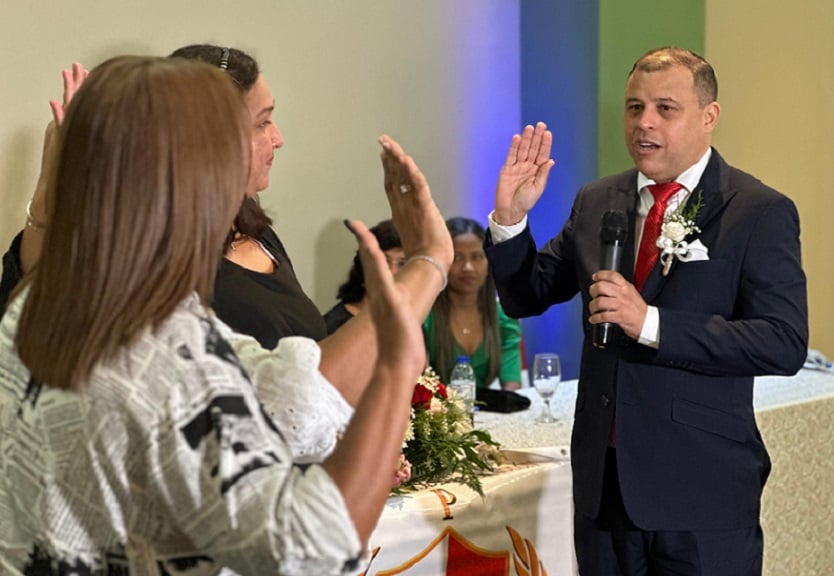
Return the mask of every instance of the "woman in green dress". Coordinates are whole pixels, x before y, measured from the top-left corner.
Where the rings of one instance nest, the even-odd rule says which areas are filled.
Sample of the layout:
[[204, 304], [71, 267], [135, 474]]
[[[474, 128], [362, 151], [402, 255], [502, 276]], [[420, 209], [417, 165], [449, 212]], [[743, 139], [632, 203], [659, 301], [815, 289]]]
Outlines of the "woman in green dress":
[[477, 221], [468, 218], [457, 217], [446, 220], [454, 245], [454, 259], [448, 275], [448, 286], [441, 292], [424, 324], [429, 362], [443, 381], [447, 382], [457, 356], [467, 355], [475, 373], [477, 388], [487, 388], [497, 378], [504, 390], [514, 390], [520, 388], [521, 374], [521, 330], [519, 322], [507, 316], [496, 299], [495, 285], [489, 271], [483, 247], [485, 230]]

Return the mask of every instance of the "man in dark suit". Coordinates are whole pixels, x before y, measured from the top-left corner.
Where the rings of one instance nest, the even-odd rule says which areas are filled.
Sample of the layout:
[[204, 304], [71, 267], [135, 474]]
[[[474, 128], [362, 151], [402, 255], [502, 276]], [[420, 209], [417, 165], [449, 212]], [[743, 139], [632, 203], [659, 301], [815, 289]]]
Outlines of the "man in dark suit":
[[[634, 66], [626, 82], [624, 122], [626, 143], [637, 168], [583, 186], [562, 231], [538, 252], [525, 218], [543, 191], [553, 161], [549, 158], [552, 136], [542, 123], [514, 137], [498, 183], [486, 249], [503, 307], [511, 317], [531, 316], [582, 293], [585, 333], [571, 450], [575, 507], [575, 546], [582, 575], [649, 574], [733, 576], [761, 574], [762, 536], [759, 520], [760, 498], [771, 464], [754, 419], [753, 382], [755, 375], [797, 373], [807, 354], [806, 280], [801, 267], [798, 213], [792, 201], [753, 177], [728, 165], [709, 142], [720, 113], [714, 69], [696, 53], [672, 47], [646, 53]], [[600, 270], [600, 218], [610, 209], [625, 212], [629, 226], [620, 273]], [[604, 322], [618, 326], [622, 335], [603, 348], [593, 346], [592, 326]], [[649, 221], [663, 226], [659, 245]], [[669, 198], [654, 197], [664, 187]]]

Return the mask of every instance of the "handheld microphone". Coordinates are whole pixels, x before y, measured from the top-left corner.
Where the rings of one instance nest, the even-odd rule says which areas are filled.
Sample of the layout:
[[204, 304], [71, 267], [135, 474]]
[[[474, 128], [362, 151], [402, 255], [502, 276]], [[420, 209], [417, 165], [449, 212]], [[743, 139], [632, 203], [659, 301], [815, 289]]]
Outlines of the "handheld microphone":
[[[628, 230], [628, 221], [624, 212], [611, 210], [605, 213], [602, 218], [600, 233], [600, 270], [606, 270], [619, 271], [623, 249]], [[620, 329], [616, 324], [606, 322], [593, 325], [593, 343], [595, 347], [604, 348], [614, 341]]]

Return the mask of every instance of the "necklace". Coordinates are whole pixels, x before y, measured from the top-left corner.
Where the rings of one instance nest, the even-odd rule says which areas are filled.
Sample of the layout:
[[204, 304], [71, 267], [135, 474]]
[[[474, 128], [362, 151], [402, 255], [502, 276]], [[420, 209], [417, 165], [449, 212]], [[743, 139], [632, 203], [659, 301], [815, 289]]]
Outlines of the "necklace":
[[473, 333], [473, 329], [466, 326], [462, 326], [460, 320], [457, 318], [455, 318], [451, 321], [452, 327], [460, 331], [463, 336], [467, 336]]
[[251, 238], [247, 235], [239, 232], [235, 236], [229, 246], [232, 251], [237, 251], [238, 247], [239, 246], [247, 242]]
[[475, 303], [471, 304], [457, 305], [452, 311], [450, 315], [450, 323], [455, 332], [458, 332], [464, 336], [468, 336], [474, 333], [475, 329], [481, 323], [481, 316]]
[[258, 247], [270, 260], [274, 267], [278, 267], [279, 263], [277, 257], [270, 252], [260, 241], [247, 235], [241, 234], [230, 243], [230, 250], [236, 253], [238, 245], [241, 245], [250, 241], [254, 242]]

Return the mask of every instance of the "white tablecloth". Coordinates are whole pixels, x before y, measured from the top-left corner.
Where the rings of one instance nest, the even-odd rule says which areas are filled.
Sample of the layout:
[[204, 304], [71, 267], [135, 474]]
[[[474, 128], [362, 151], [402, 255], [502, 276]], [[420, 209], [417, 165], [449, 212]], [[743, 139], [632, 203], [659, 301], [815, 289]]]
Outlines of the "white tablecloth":
[[[514, 463], [503, 468], [500, 473], [483, 479], [486, 498], [482, 499], [463, 486], [449, 483], [408, 495], [390, 498], [369, 546], [378, 550], [366, 576], [409, 575], [485, 576], [535, 574], [534, 565], [552, 576], [577, 574], [572, 541], [572, 498], [568, 451], [577, 381], [562, 382], [550, 406], [560, 422], [540, 425], [533, 421], [541, 409], [541, 401], [532, 389], [521, 390], [532, 401], [530, 410], [509, 414], [478, 412], [475, 426], [487, 429], [510, 453]], [[773, 461], [773, 470], [764, 493], [762, 519], [765, 536], [765, 575], [818, 576], [834, 574], [834, 450], [830, 441], [834, 433], [834, 374], [803, 370], [793, 378], [768, 377], [756, 379], [754, 399], [758, 422]]]
[[375, 555], [366, 574], [378, 576], [398, 574], [436, 576], [491, 576], [515, 574], [545, 574], [574, 574], [576, 570], [571, 534], [572, 522], [571, 471], [565, 449], [539, 448], [536, 454], [509, 452], [513, 463], [504, 466], [500, 473], [483, 478], [484, 499], [461, 484], [441, 484], [420, 492], [389, 498], [382, 518], [370, 542]]

